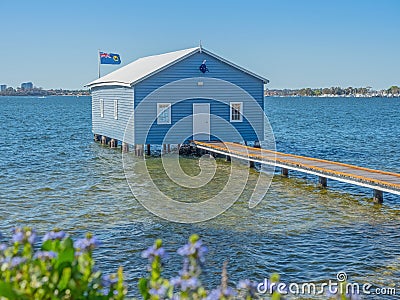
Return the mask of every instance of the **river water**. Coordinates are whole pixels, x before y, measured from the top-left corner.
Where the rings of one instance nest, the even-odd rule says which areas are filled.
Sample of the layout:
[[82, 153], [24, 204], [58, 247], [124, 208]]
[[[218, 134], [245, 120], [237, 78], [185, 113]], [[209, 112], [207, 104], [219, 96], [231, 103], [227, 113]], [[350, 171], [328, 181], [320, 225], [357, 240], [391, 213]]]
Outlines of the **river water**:
[[[90, 97], [0, 97], [0, 230], [7, 239], [13, 227], [30, 225], [42, 234], [48, 229], [59, 228], [66, 230], [74, 237], [80, 237], [90, 230], [103, 242], [95, 255], [101, 269], [112, 273], [119, 265], [123, 265], [131, 296], [136, 294], [137, 279], [146, 274], [146, 261], [140, 257], [141, 252], [153, 243], [155, 238], [162, 238], [170, 254], [165, 269], [167, 276], [177, 275], [180, 259], [174, 252], [186, 241], [190, 233], [199, 233], [210, 249], [202, 279], [207, 285], [219, 283], [222, 263], [228, 259], [228, 270], [232, 284], [245, 277], [260, 282], [274, 272], [279, 272], [284, 282], [322, 282], [335, 279], [338, 271], [345, 271], [351, 282], [369, 283], [376, 287], [397, 287], [400, 294], [400, 196], [386, 194], [383, 206], [372, 203], [372, 192], [367, 189], [329, 181], [327, 190], [318, 188], [315, 177], [296, 173], [288, 179], [275, 176], [267, 194], [258, 206], [249, 210], [245, 192], [233, 206], [221, 215], [209, 221], [195, 224], [182, 224], [165, 221], [150, 213], [135, 200], [125, 179], [120, 150], [113, 150], [92, 142]], [[266, 98], [266, 112], [274, 132], [278, 151], [338, 161], [400, 173], [400, 146], [398, 138], [400, 134], [400, 99], [352, 98]], [[190, 192], [176, 190], [161, 170], [161, 158], [151, 158], [146, 162], [152, 171], [152, 178], [172, 194], [189, 196]], [[228, 164], [220, 160], [218, 170], [207, 191], [192, 192], [192, 196], [201, 197], [218, 192], [225, 183]], [[197, 170], [198, 160], [191, 158], [182, 158], [181, 162], [183, 170]], [[257, 171], [249, 170], [249, 184], [257, 179]], [[369, 296], [365, 299], [383, 299], [383, 296]]]

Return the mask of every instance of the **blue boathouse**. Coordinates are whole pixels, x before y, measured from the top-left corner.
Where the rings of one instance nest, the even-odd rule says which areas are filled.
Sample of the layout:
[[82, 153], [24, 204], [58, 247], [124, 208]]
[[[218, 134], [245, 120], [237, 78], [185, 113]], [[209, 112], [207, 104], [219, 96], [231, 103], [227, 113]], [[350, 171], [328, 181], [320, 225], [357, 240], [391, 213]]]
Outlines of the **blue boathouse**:
[[193, 139], [206, 141], [215, 140], [234, 142], [251, 142], [264, 140], [264, 86], [268, 80], [201, 47], [198, 47], [141, 58], [117, 70], [87, 84], [92, 93], [92, 129], [96, 139], [115, 147], [119, 140], [123, 145], [166, 144], [182, 144]]

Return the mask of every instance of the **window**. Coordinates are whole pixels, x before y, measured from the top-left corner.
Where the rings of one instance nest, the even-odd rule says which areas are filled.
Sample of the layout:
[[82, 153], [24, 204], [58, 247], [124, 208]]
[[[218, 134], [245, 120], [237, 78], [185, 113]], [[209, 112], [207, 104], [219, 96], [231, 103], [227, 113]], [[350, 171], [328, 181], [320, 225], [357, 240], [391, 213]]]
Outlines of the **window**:
[[243, 108], [243, 103], [241, 102], [230, 102], [230, 121], [233, 122], [242, 122]]
[[100, 99], [100, 117], [103, 118], [104, 118], [104, 100], [102, 99]]
[[157, 103], [157, 124], [171, 124], [171, 104], [169, 103]]
[[118, 100], [114, 100], [114, 119], [118, 119]]

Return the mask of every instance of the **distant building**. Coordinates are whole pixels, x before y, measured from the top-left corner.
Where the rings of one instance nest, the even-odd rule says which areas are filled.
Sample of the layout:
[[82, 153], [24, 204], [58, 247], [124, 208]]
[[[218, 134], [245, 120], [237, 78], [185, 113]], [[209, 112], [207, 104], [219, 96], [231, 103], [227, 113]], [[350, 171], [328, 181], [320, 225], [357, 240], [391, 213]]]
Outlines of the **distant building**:
[[0, 92], [5, 91], [7, 89], [7, 85], [0, 85]]
[[31, 82], [26, 82], [21, 84], [21, 89], [27, 90], [32, 89], [33, 89], [33, 83]]

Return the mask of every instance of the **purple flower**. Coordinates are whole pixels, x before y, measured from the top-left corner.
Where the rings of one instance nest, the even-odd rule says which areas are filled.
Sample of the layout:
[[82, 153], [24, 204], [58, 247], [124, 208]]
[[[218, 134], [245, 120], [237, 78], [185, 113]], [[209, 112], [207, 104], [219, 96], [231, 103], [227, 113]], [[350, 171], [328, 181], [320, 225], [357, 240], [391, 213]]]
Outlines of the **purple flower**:
[[149, 290], [149, 294], [154, 296], [158, 296], [162, 298], [160, 299], [165, 299], [162, 297], [164, 297], [167, 291], [167, 288], [165, 286], [161, 286], [158, 288], [153, 288]]
[[221, 298], [222, 297], [233, 297], [237, 295], [236, 291], [230, 287], [226, 287], [228, 288], [222, 289], [220, 288], [212, 290], [207, 297], [206, 300], [217, 300]]
[[112, 285], [117, 283], [118, 282], [118, 278], [114, 275], [103, 275], [102, 278], [102, 286], [108, 288], [112, 286]]
[[5, 244], [0, 244], [0, 251], [5, 251], [7, 249], [7, 245]]
[[8, 265], [6, 267], [14, 268], [26, 261], [26, 259], [22, 257], [17, 257], [9, 258], [11, 257], [6, 257], [6, 258], [0, 261], [0, 263]]
[[207, 252], [208, 252], [208, 247], [204, 246], [201, 240], [199, 240], [193, 243], [189, 243], [178, 249], [177, 253], [182, 256], [187, 256], [196, 255], [198, 259], [202, 262], [204, 262], [204, 257]]
[[24, 237], [25, 237], [23, 232], [17, 229], [15, 229], [12, 237], [12, 242], [15, 243], [22, 243], [24, 239]]
[[52, 251], [40, 251], [36, 252], [33, 258], [35, 259], [46, 260], [50, 260], [57, 257], [57, 253], [56, 253]]
[[79, 249], [80, 251], [84, 251], [91, 250], [100, 245], [100, 244], [99, 240], [95, 237], [89, 237], [81, 239], [75, 241], [74, 243], [74, 247], [75, 249]]
[[247, 279], [245, 280], [240, 280], [237, 286], [237, 289], [242, 290], [246, 290], [250, 295], [251, 296], [255, 296], [255, 295], [257, 292], [257, 283]]
[[191, 277], [186, 279], [181, 277], [175, 277], [170, 280], [170, 284], [175, 287], [181, 289], [181, 291], [194, 290], [196, 290], [201, 285], [199, 280], [195, 277]]
[[28, 243], [33, 244], [36, 240], [37, 236], [35, 232], [35, 231], [28, 229], [23, 229], [17, 228], [13, 230], [12, 242], [15, 243], [22, 243], [27, 241]]
[[48, 240], [60, 240], [64, 239], [67, 235], [64, 231], [51, 231], [47, 233], [46, 233], [44, 237], [43, 238], [43, 242], [47, 241]]
[[166, 253], [165, 249], [161, 247], [159, 248], [158, 248], [154, 245], [150, 247], [141, 253], [143, 258], [147, 258], [152, 261], [156, 256], [161, 257], [159, 258], [164, 258], [166, 257]]

